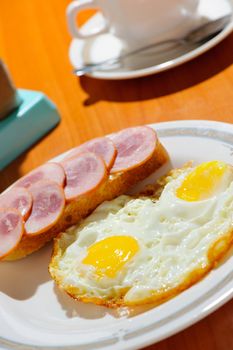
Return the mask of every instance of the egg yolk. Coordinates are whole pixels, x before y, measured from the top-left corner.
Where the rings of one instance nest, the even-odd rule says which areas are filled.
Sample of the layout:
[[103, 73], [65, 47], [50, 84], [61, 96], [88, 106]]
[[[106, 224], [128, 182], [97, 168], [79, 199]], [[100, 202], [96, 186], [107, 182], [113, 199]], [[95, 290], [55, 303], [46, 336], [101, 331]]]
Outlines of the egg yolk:
[[92, 245], [88, 248], [88, 252], [87, 256], [83, 259], [82, 263], [95, 267], [96, 273], [99, 277], [107, 276], [108, 277], [113, 278], [122, 267], [138, 252], [139, 248], [138, 242], [132, 237], [128, 236], [113, 236], [102, 240]]
[[177, 197], [183, 200], [188, 201], [197, 201], [205, 199], [210, 197], [216, 190], [216, 189], [220, 184], [223, 176], [228, 166], [225, 163], [217, 161], [212, 161], [210, 162], [204, 163], [198, 166], [191, 172], [187, 176], [184, 180], [180, 187], [177, 189], [176, 193]]

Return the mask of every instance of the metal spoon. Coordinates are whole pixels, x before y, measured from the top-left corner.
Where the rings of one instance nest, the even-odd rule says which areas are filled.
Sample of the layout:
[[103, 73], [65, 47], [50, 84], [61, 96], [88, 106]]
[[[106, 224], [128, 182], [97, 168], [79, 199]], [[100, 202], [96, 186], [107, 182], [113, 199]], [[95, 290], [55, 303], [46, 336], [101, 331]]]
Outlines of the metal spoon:
[[[160, 52], [166, 53], [166, 51], [170, 51], [173, 45], [178, 45], [185, 48], [201, 45], [213, 38], [223, 30], [231, 20], [232, 14], [228, 14], [216, 20], [211, 21], [204, 24], [188, 33], [185, 37], [176, 39], [172, 39], [145, 46], [123, 54], [117, 57], [108, 59], [98, 63], [94, 63], [86, 64], [77, 68], [73, 70], [73, 73], [78, 76], [82, 76], [88, 73], [91, 73], [97, 70], [108, 70], [112, 68], [114, 69], [117, 63], [117, 69], [119, 69], [119, 65], [127, 58], [137, 55], [154, 48], [158, 49], [156, 52], [162, 53]], [[169, 43], [171, 45], [168, 47]]]

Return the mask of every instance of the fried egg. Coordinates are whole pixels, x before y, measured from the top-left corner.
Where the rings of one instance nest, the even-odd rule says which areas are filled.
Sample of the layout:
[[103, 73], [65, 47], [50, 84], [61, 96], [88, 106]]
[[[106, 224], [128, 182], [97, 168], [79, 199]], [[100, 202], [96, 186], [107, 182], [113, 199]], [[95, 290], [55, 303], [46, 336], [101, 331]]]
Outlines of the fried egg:
[[181, 169], [166, 177], [160, 198], [153, 196], [140, 196], [136, 198], [124, 195], [101, 205], [88, 217], [81, 224], [74, 226], [62, 234], [56, 240], [54, 253], [50, 266], [50, 272], [57, 284], [75, 298], [87, 302], [106, 305], [112, 307], [120, 305], [136, 305], [146, 303], [163, 301], [185, 289], [202, 278], [215, 264], [229, 248], [233, 239], [233, 171], [231, 166], [219, 161], [211, 161], [195, 167], [189, 167]]

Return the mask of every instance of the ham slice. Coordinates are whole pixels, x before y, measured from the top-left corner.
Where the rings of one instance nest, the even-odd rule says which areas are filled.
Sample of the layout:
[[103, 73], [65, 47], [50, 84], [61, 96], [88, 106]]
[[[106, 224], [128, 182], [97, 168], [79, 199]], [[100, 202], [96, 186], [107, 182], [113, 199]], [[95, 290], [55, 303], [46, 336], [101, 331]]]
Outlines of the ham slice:
[[42, 180], [47, 180], [54, 181], [60, 185], [60, 186], [64, 186], [65, 178], [64, 170], [60, 164], [51, 162], [48, 162], [32, 171], [30, 173], [23, 177], [18, 180], [13, 186], [28, 188], [30, 186]]
[[23, 219], [21, 215], [17, 210], [13, 209], [0, 209], [0, 258], [2, 258], [9, 254], [18, 244], [24, 232], [24, 228]]
[[79, 196], [86, 194], [97, 188], [107, 176], [106, 167], [104, 161], [99, 157], [93, 153], [86, 152], [78, 155], [74, 158], [68, 159], [62, 163], [65, 171], [66, 176], [66, 180], [65, 195], [67, 201], [71, 201]]
[[17, 209], [21, 214], [24, 219], [27, 219], [31, 210], [32, 206], [32, 197], [29, 191], [26, 189], [22, 187], [17, 187], [15, 188], [11, 188], [7, 191], [1, 194], [0, 197], [0, 208], [9, 209]]
[[33, 201], [32, 211], [25, 225], [26, 234], [30, 235], [34, 235], [42, 233], [46, 231], [53, 226], [54, 226], [61, 216], [63, 212], [65, 206], [65, 202], [64, 191], [62, 187], [55, 182], [50, 181], [42, 180], [30, 186], [29, 190], [32, 195]]
[[91, 152], [102, 158], [105, 162], [107, 168], [110, 169], [112, 166], [116, 157], [117, 153], [116, 149], [112, 141], [109, 139], [105, 137], [100, 137], [86, 142], [79, 146], [73, 149], [67, 154], [66, 159], [74, 158], [77, 155], [84, 152]]
[[154, 130], [148, 127], [142, 126], [137, 127], [129, 128], [116, 133], [109, 136], [115, 145], [117, 152], [117, 156], [114, 164], [111, 170], [111, 173], [122, 172], [127, 171], [140, 165], [147, 161], [155, 150], [157, 142], [157, 138], [156, 134]]

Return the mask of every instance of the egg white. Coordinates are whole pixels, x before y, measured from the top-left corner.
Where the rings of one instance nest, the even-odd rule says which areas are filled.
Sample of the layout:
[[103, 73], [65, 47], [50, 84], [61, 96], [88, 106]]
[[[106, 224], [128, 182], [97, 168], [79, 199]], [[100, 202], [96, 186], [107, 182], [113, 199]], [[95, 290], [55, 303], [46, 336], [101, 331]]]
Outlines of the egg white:
[[[73, 296], [81, 300], [105, 304], [112, 306], [122, 304], [126, 305], [137, 304], [165, 299], [171, 295], [187, 287], [200, 278], [208, 271], [229, 246], [232, 240], [233, 222], [233, 184], [232, 171], [227, 172], [221, 187], [212, 197], [201, 201], [189, 202], [179, 199], [176, 195], [176, 190], [181, 184], [187, 175], [192, 169], [183, 170], [177, 178], [172, 179], [164, 188], [159, 200], [148, 197], [133, 198], [129, 196], [121, 196], [111, 201], [103, 203], [87, 218], [79, 225], [75, 226], [63, 233], [57, 242], [60, 251], [50, 265], [50, 272], [60, 286]], [[139, 245], [139, 250], [133, 258], [112, 278], [107, 277], [97, 278], [94, 266], [82, 264], [89, 246], [109, 236], [131, 236], [136, 239]], [[222, 240], [224, 245], [216, 245]]]

